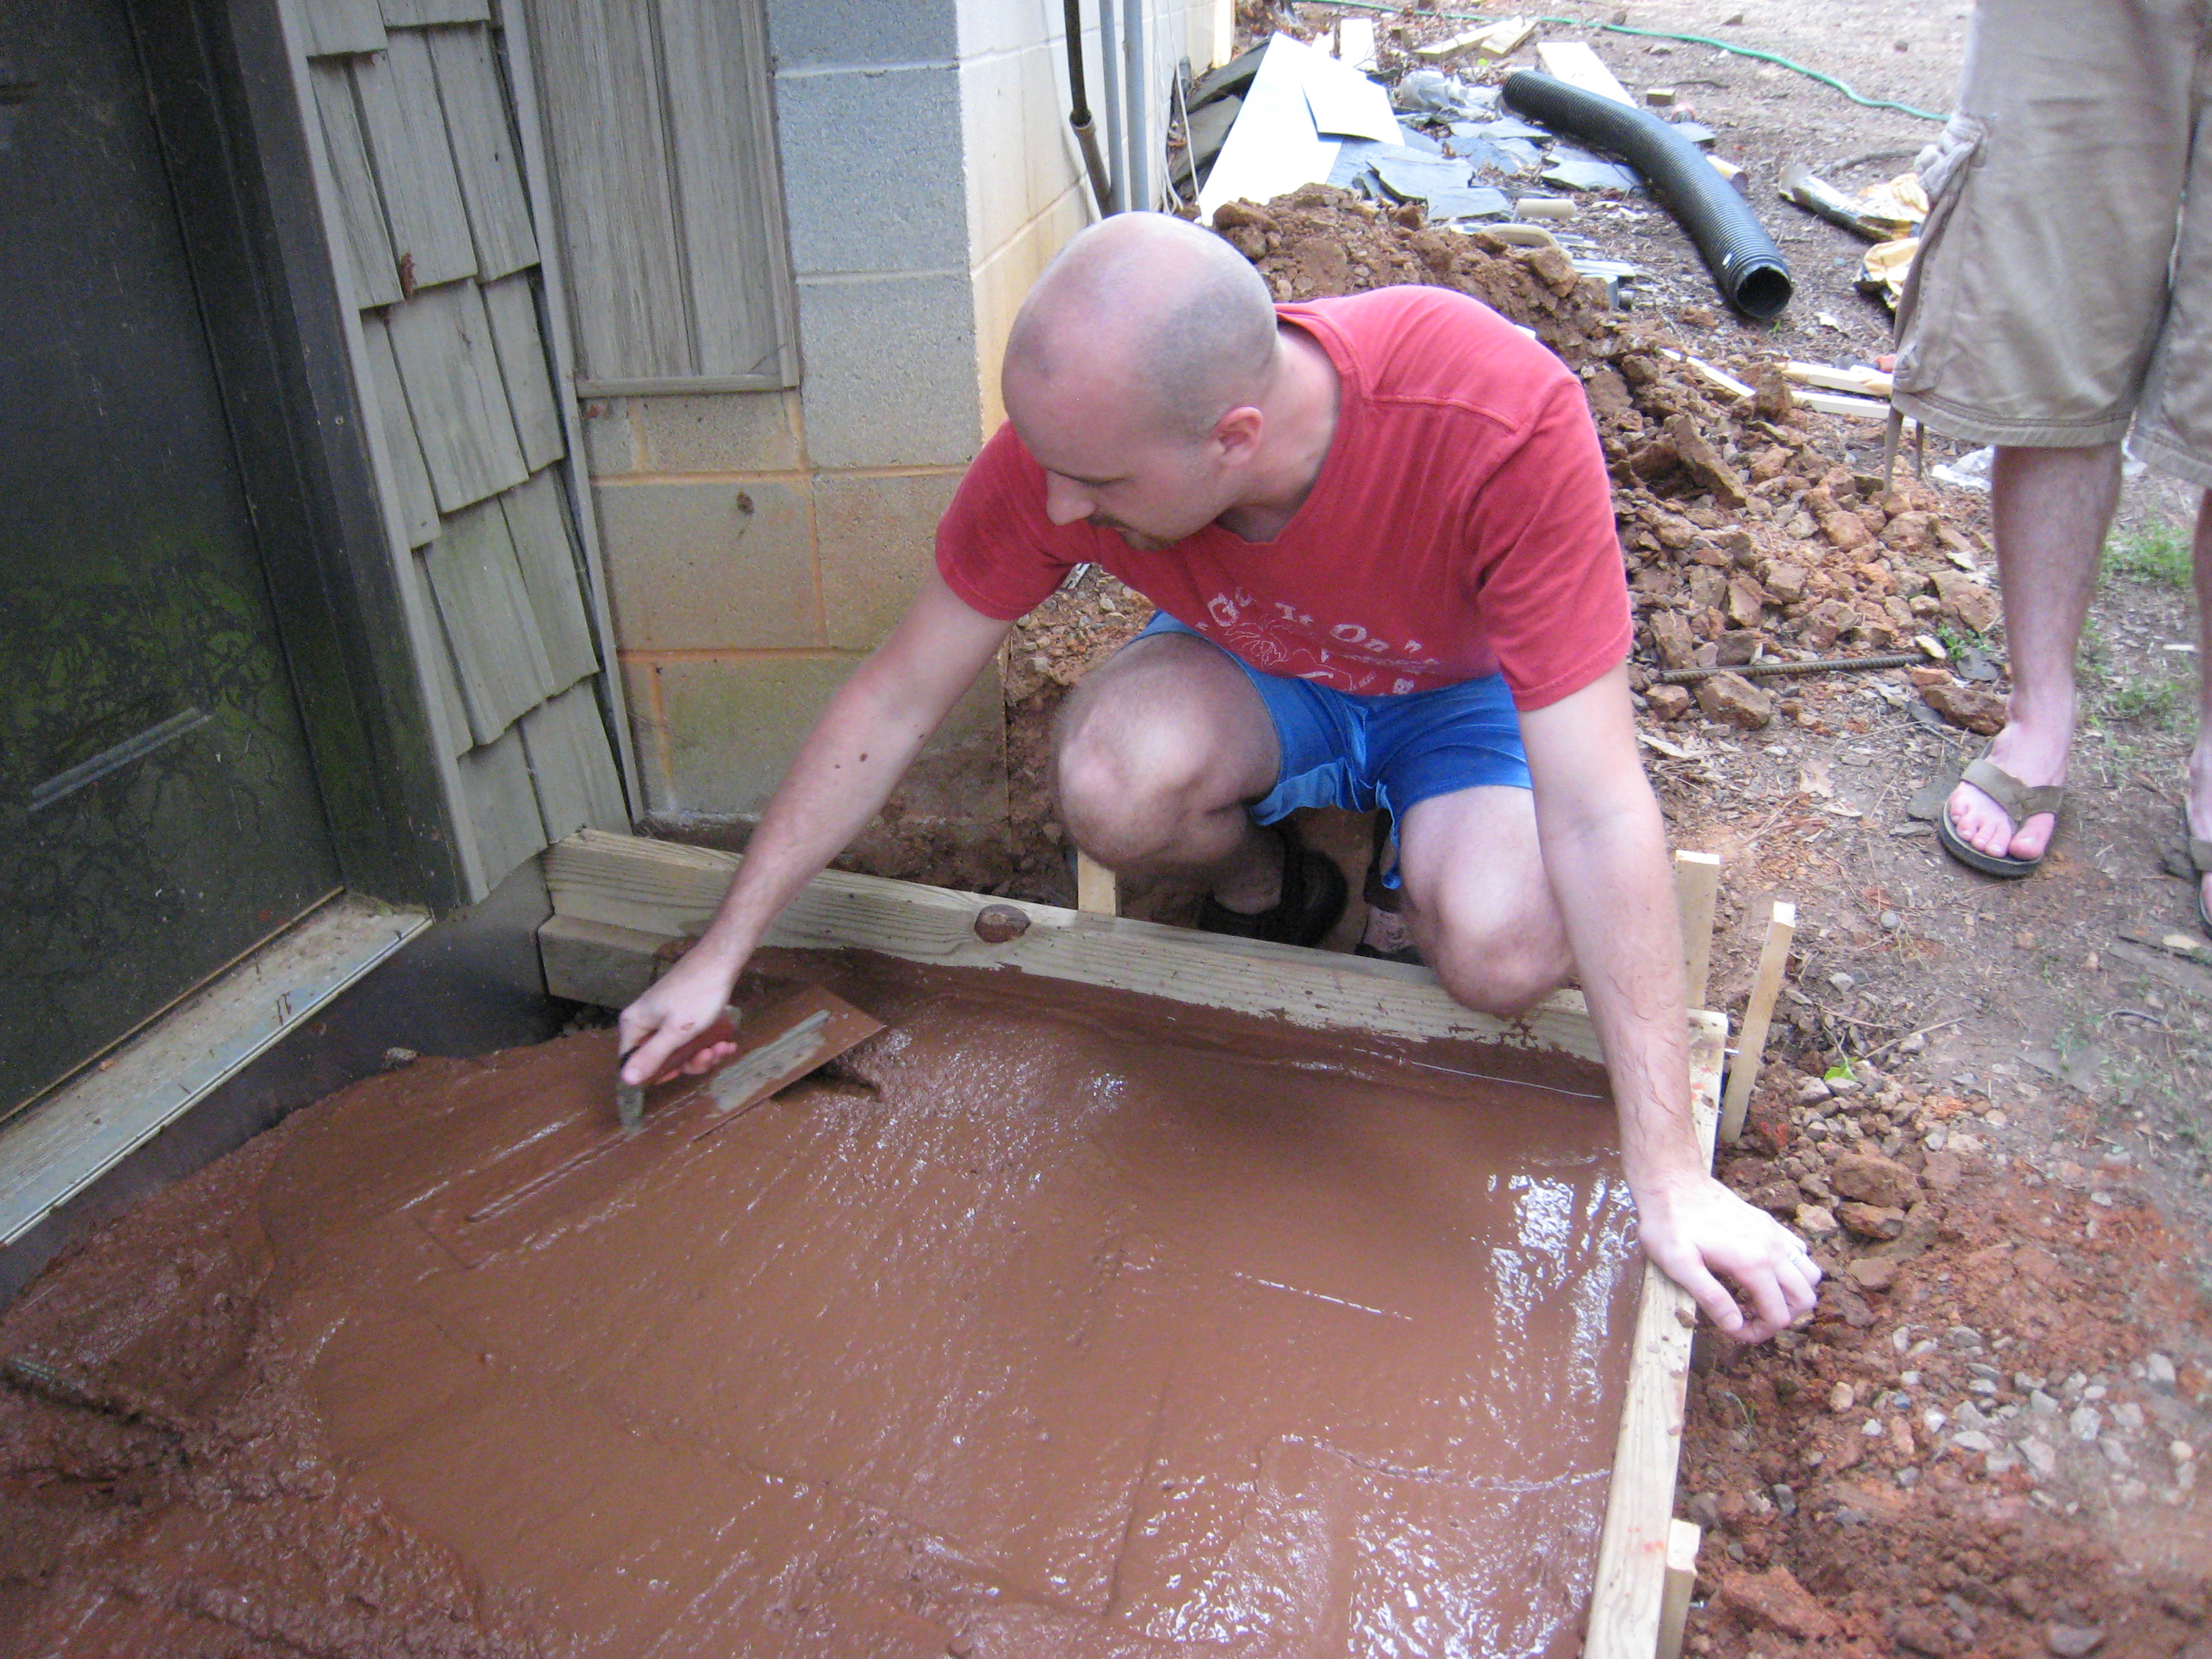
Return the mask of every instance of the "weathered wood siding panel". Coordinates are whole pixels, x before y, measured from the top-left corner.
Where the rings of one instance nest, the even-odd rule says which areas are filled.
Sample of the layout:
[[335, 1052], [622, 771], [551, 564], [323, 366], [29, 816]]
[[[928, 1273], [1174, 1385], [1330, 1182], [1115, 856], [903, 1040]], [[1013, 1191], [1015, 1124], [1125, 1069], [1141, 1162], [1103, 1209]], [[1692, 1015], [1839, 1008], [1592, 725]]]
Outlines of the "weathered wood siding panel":
[[545, 847], [543, 821], [520, 730], [510, 730], [494, 743], [474, 749], [457, 760], [469, 823], [475, 840], [477, 856], [491, 884]]
[[767, 80], [767, 45], [761, 17], [746, 0], [664, 0], [660, 11], [677, 187], [697, 371], [706, 377], [767, 377], [776, 384], [796, 384], [795, 317]]
[[536, 264], [539, 256], [526, 203], [504, 89], [498, 79], [489, 29], [475, 25], [425, 31], [474, 246], [478, 278], [487, 283]]
[[362, 325], [372, 375], [371, 389], [398, 495], [409, 547], [422, 547], [436, 536], [439, 526], [437, 505], [391, 345], [388, 330], [381, 317], [364, 316]]
[[301, 9], [306, 26], [307, 55], [312, 58], [337, 54], [373, 52], [384, 50], [385, 30], [377, 0], [304, 0]]
[[526, 480], [529, 475], [518, 441], [480, 292], [473, 283], [460, 282], [423, 292], [389, 313], [387, 319], [394, 353], [441, 512], [451, 514]]
[[584, 681], [524, 716], [520, 725], [541, 811], [544, 832], [549, 843], [586, 827], [625, 831], [629, 826], [620, 785], [612, 761], [594, 685]]
[[769, 103], [766, 38], [755, 0], [536, 0], [529, 11], [563, 258], [572, 297], [579, 381], [595, 390], [674, 387], [693, 378], [769, 387], [796, 384], [796, 325]]
[[472, 274], [476, 269], [474, 249], [427, 45], [419, 31], [400, 30], [388, 33], [386, 52], [356, 60], [352, 66], [371, 157], [390, 228], [395, 258], [411, 271], [413, 288], [427, 288]]
[[648, 0], [540, 0], [529, 8], [532, 41], [540, 82], [567, 272], [576, 323], [578, 372], [586, 380], [623, 376], [662, 378], [694, 374], [660, 79]]
[[486, 502], [444, 520], [440, 537], [425, 553], [425, 570], [453, 651], [462, 698], [476, 743], [489, 744], [556, 689], [545, 648], [502, 511], [497, 502]]
[[441, 24], [488, 21], [489, 15], [489, 0], [383, 0], [381, 9], [386, 24], [393, 28]]
[[526, 270], [484, 286], [483, 300], [494, 344], [526, 465], [534, 471], [566, 453], [544, 345], [541, 337], [532, 276]]
[[582, 599], [566, 503], [556, 475], [549, 469], [501, 498], [516, 558], [545, 650], [552, 686], [564, 688], [599, 671], [599, 664]]
[[356, 308], [387, 305], [402, 297], [384, 211], [360, 125], [351, 75], [343, 63], [320, 63], [311, 65], [311, 80], [332, 179], [338, 195], [337, 205], [350, 271], [351, 299]]

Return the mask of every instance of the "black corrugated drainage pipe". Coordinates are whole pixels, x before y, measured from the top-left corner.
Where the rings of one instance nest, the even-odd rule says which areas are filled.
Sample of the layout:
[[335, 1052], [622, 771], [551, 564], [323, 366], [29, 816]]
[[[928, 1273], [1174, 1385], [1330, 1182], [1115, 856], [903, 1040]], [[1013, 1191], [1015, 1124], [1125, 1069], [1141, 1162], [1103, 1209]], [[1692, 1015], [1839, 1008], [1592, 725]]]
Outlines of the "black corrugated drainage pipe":
[[1111, 214], [1111, 185], [1099, 148], [1092, 118], [1088, 106], [1084, 63], [1080, 0], [1064, 0], [1065, 33], [1069, 70], [1072, 108], [1069, 118], [1071, 127], [1079, 141], [1101, 215]]
[[1793, 282], [1787, 264], [1746, 201], [1697, 148], [1657, 117], [1537, 71], [1522, 70], [1504, 82], [1504, 100], [1516, 113], [1606, 150], [1634, 166], [1696, 243], [1726, 301], [1751, 317], [1763, 321], [1780, 314], [1792, 297]]

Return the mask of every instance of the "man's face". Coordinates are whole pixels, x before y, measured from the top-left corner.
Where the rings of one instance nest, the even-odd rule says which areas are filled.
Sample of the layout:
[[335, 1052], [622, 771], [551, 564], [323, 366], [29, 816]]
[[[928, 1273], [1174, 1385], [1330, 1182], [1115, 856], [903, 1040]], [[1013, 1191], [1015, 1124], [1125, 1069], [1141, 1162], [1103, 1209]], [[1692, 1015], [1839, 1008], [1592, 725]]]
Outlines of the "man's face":
[[1233, 504], [1236, 497], [1212, 439], [1144, 432], [1095, 398], [1054, 395], [1054, 391], [1008, 386], [1010, 414], [1024, 444], [1047, 472], [1047, 514], [1055, 525], [1084, 521], [1115, 532], [1137, 551], [1158, 551], [1199, 532]]

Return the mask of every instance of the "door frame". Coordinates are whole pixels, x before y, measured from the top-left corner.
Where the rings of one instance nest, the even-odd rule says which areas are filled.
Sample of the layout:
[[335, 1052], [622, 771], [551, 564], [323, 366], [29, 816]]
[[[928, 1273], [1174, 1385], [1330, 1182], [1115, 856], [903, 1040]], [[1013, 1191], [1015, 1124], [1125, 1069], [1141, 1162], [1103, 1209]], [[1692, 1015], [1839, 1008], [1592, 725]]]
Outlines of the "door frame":
[[387, 539], [349, 349], [343, 298], [331, 261], [276, 0], [125, 0], [266, 580], [342, 879], [353, 892], [446, 912], [468, 899], [453, 817]]

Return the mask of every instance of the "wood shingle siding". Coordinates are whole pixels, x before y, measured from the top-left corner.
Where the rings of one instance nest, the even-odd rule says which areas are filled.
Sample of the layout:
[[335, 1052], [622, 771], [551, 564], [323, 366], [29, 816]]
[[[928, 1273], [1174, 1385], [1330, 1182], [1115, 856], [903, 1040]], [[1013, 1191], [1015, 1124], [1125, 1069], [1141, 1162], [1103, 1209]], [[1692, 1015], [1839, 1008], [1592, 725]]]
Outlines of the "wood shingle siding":
[[487, 872], [496, 871], [501, 877], [544, 848], [543, 818], [519, 727], [458, 758], [464, 800], [476, 841], [477, 856]]
[[539, 331], [537, 302], [530, 274], [520, 272], [483, 287], [483, 296], [492, 338], [525, 463], [533, 471], [562, 457], [565, 452], [559, 413], [547, 367], [546, 354]]
[[391, 304], [402, 296], [384, 212], [361, 129], [350, 71], [343, 62], [313, 63], [310, 70], [319, 120], [337, 196], [354, 304], [360, 307]]
[[[546, 172], [533, 156], [527, 172], [509, 83], [529, 83], [482, 0], [297, 0], [307, 55], [300, 84], [311, 139], [321, 150], [322, 210], [339, 282], [361, 319], [356, 386], [382, 488], [396, 509], [392, 558], [404, 599], [423, 698], [442, 753], [461, 862], [472, 896], [482, 896], [555, 835], [629, 826], [628, 807], [606, 710], [621, 708], [621, 689], [604, 678], [613, 650], [593, 622], [598, 582], [578, 532], [576, 489], [556, 345], [544, 337], [546, 229], [532, 218]], [[690, 351], [682, 278], [672, 271], [639, 299]], [[639, 27], [630, 83], [642, 87], [653, 40], [649, 21]], [[661, 139], [654, 136], [659, 216], [674, 234]]]
[[426, 544], [436, 537], [439, 526], [437, 505], [395, 362], [386, 325], [380, 316], [368, 315], [362, 319], [374, 385], [376, 410], [398, 493], [408, 545], [414, 549]]
[[386, 24], [392, 28], [488, 21], [490, 15], [489, 0], [382, 0], [381, 10]]
[[535, 617], [549, 669], [549, 685], [563, 689], [599, 671], [599, 664], [584, 605], [567, 509], [556, 474], [550, 469], [500, 498], [521, 578]]
[[423, 555], [430, 586], [451, 647], [470, 729], [478, 744], [490, 742], [555, 690], [551, 667], [502, 509], [498, 502], [488, 501], [444, 520], [439, 538]]
[[538, 252], [525, 197], [505, 96], [493, 58], [489, 32], [480, 25], [425, 30], [474, 248], [477, 274], [485, 283], [537, 264]]
[[620, 783], [605, 742], [604, 726], [593, 684], [585, 681], [525, 715], [520, 726], [541, 810], [544, 833], [549, 843], [586, 827], [625, 830], [628, 827]]
[[473, 283], [461, 281], [424, 291], [386, 313], [397, 365], [441, 513], [452, 514], [526, 480], [530, 472], [523, 460], [480, 291]]
[[306, 24], [307, 50], [310, 58], [383, 51], [386, 35], [377, 0], [305, 0], [301, 9]]
[[388, 33], [386, 52], [354, 60], [352, 69], [373, 167], [386, 215], [395, 257], [404, 266], [411, 259], [412, 287], [422, 289], [474, 274], [477, 268], [473, 243], [427, 44], [419, 30], [395, 30]]

